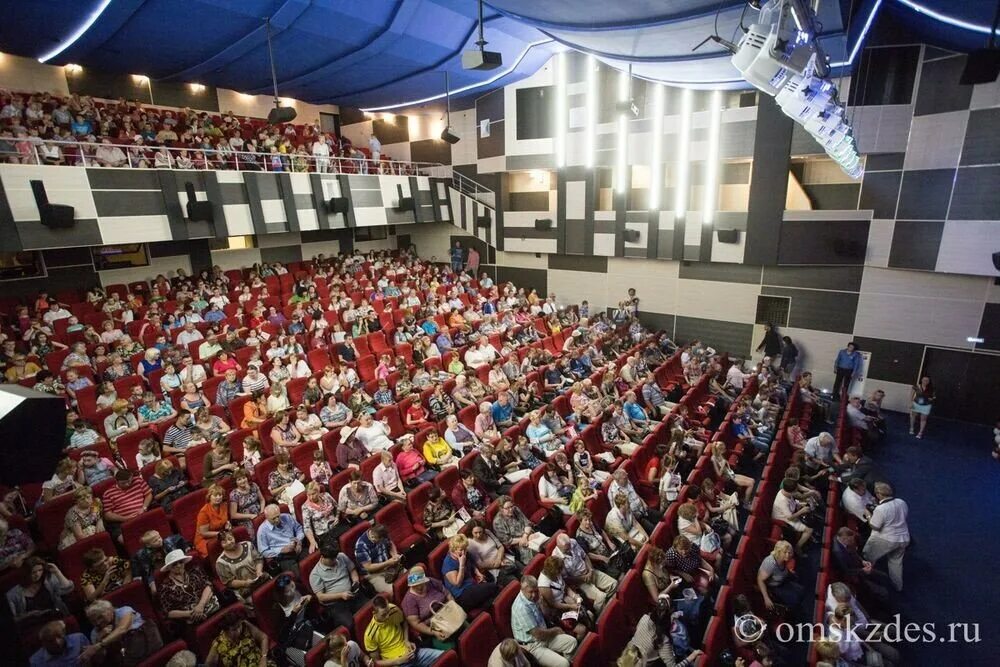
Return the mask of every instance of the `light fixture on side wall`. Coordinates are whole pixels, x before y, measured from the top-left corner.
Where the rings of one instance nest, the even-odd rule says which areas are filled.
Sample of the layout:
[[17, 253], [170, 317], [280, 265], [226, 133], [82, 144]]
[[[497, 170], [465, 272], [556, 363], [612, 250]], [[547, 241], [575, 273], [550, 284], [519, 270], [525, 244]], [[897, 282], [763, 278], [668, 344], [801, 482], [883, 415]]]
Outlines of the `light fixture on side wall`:
[[595, 167], [598, 108], [598, 80], [599, 66], [594, 55], [588, 55], [586, 62], [587, 71], [586, 82], [586, 95], [585, 99], [586, 111], [586, 126], [585, 130], [586, 142], [586, 149], [585, 164], [587, 168]]
[[567, 99], [567, 53], [565, 52], [556, 55], [556, 83], [555, 90], [556, 98], [554, 106], [554, 128], [556, 167], [561, 168], [566, 165], [568, 120]]
[[267, 120], [270, 125], [275, 125], [290, 122], [296, 118], [297, 114], [296, 110], [290, 106], [281, 107], [281, 101], [278, 95], [276, 72], [273, 55], [271, 31], [269, 18], [265, 18], [265, 23], [268, 52], [268, 57], [270, 66], [273, 89], [274, 100], [274, 108], [268, 113]]
[[710, 115], [703, 187], [702, 224], [707, 226], [713, 222], [718, 200], [719, 149], [721, 130], [722, 93], [719, 89], [711, 92], [710, 101]]
[[78, 74], [82, 71], [83, 67], [77, 64], [70, 63], [65, 65], [64, 66], [64, 70], [67, 75], [74, 75]]
[[446, 106], [446, 125], [440, 136], [442, 140], [449, 144], [455, 144], [460, 141], [460, 137], [452, 131], [450, 120], [450, 88], [449, 73], [445, 70]]
[[614, 190], [620, 194], [624, 194], [628, 186], [628, 119], [630, 111], [630, 94], [631, 64], [628, 70], [619, 73], [617, 107], [617, 138], [616, 169]]
[[689, 190], [689, 158], [693, 101], [693, 91], [688, 88], [684, 88], [681, 95], [680, 125], [678, 133], [678, 143], [675, 158], [676, 181], [675, 186], [674, 209], [675, 219], [679, 220], [685, 217], [687, 210]]
[[652, 157], [650, 165], [649, 203], [648, 208], [652, 211], [658, 211], [660, 207], [663, 184], [663, 121], [665, 106], [665, 87], [661, 84], [654, 87], [652, 150]]

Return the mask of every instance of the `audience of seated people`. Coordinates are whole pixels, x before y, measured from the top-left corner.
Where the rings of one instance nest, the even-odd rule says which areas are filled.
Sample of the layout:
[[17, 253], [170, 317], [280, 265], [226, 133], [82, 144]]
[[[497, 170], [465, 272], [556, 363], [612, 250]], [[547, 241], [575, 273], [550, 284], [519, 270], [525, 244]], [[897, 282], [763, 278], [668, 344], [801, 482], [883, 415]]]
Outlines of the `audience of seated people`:
[[[381, 151], [381, 144], [373, 134], [368, 137], [366, 146], [355, 147], [349, 139], [321, 129], [318, 122], [270, 126], [263, 119], [239, 118], [230, 111], [215, 115], [186, 108], [175, 110], [159, 108], [133, 100], [102, 100], [74, 93], [64, 97], [45, 93], [29, 93], [0, 90], [0, 158], [4, 163], [137, 168], [223, 169], [311, 172], [373, 171], [400, 174], [412, 173], [411, 164], [395, 162]], [[205, 308], [205, 320], [216, 303]]]
[[[120, 294], [95, 288], [81, 302], [62, 304], [47, 294], [2, 331], [5, 377], [27, 385], [56, 363], [56, 375], [93, 379], [73, 392], [58, 386], [67, 403], [66, 457], [34, 497], [5, 496], [1, 537], [3, 567], [25, 570], [24, 580], [6, 593], [13, 613], [35, 636], [41, 623], [82, 611], [68, 606], [73, 590], [95, 605], [136, 578], [157, 606], [163, 639], [185, 636], [236, 601], [244, 614], [219, 619], [211, 654], [222, 663], [234, 649], [261, 653], [289, 638], [268, 637], [258, 592], [272, 586], [272, 603], [324, 633], [342, 626], [354, 642], [335, 632], [327, 638], [329, 664], [350, 664], [360, 656], [402, 664], [433, 664], [446, 650], [461, 649], [462, 629], [446, 635], [431, 625], [438, 604], [454, 600], [471, 618], [504, 598], [514, 641], [496, 646], [497, 664], [522, 664], [524, 650], [542, 665], [567, 665], [607, 611], [644, 623], [628, 646], [665, 664], [662, 642], [674, 640], [673, 664], [693, 664], [709, 610], [722, 585], [734, 585], [731, 570], [751, 503], [761, 496], [759, 461], [787, 445], [794, 452], [775, 507], [775, 524], [796, 532], [826, 501], [818, 485], [875, 479], [859, 443], [842, 455], [827, 434], [793, 443], [790, 406], [802, 407], [793, 382], [767, 367], [749, 374], [697, 341], [678, 350], [667, 337], [649, 337], [635, 319], [586, 318], [530, 291], [458, 274], [406, 253], [316, 259], [300, 266], [264, 265], [241, 273], [213, 269]], [[67, 640], [65, 626], [43, 625], [38, 665], [76, 648], [89, 654], [117, 643], [133, 655], [140, 645], [133, 631], [156, 623], [132, 607], [114, 602], [87, 610], [97, 640]], [[758, 586], [745, 588], [753, 612], [763, 617], [779, 604], [794, 609], [804, 590], [794, 579], [792, 545], [782, 541], [753, 564]], [[845, 581], [860, 595], [884, 598], [885, 586], [848, 534], [837, 533]], [[889, 559], [893, 584], [900, 585], [905, 509], [871, 523], [876, 540], [863, 553]], [[63, 529], [56, 544], [34, 538], [23, 521], [61, 502]], [[36, 554], [61, 554], [89, 539], [74, 579]], [[623, 610], [611, 601], [633, 599], [620, 585], [630, 570], [639, 572], [640, 608]], [[173, 514], [158, 531], [143, 520], [154, 507]], [[70, 332], [61, 311], [83, 313], [87, 326]], [[444, 365], [441, 347], [463, 351], [464, 363]], [[370, 622], [358, 637], [354, 622], [371, 601]], [[226, 318], [207, 322], [196, 314], [221, 305]], [[797, 536], [800, 552], [814, 540], [809, 524]], [[37, 347], [54, 343], [67, 346], [38, 356]], [[368, 333], [348, 335], [361, 317]], [[891, 489], [880, 488], [879, 502], [891, 501]], [[220, 350], [204, 348], [204, 339], [218, 341]], [[519, 585], [516, 598], [500, 594]], [[162, 381], [181, 368], [179, 380]], [[110, 542], [92, 542], [108, 531]]]

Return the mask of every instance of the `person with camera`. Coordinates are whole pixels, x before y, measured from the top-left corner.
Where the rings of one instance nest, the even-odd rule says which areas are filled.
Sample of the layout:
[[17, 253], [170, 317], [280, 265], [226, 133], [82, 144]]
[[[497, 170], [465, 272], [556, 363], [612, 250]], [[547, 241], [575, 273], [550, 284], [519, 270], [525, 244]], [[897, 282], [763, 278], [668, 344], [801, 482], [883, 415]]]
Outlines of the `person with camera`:
[[787, 478], [782, 481], [780, 489], [774, 500], [772, 508], [772, 519], [783, 522], [798, 535], [798, 540], [795, 548], [798, 555], [803, 555], [805, 546], [809, 543], [813, 536], [813, 529], [804, 523], [802, 519], [811, 513], [812, 509], [809, 504], [801, 504], [794, 496], [798, 488], [798, 483], [793, 479]]
[[792, 559], [794, 552], [792, 545], [788, 541], [780, 540], [775, 544], [771, 553], [764, 559], [759, 567], [756, 580], [758, 588], [763, 598], [766, 607], [770, 612], [775, 609], [776, 603], [791, 608], [797, 606], [801, 599], [804, 591], [803, 587], [794, 580], [794, 572], [788, 569], [788, 562]]
[[354, 614], [358, 611], [370, 600], [362, 591], [361, 579], [358, 570], [348, 556], [340, 551], [338, 541], [329, 537], [320, 538], [320, 559], [309, 575], [309, 585], [321, 607], [321, 615], [329, 622], [331, 627], [352, 627]]
[[403, 566], [403, 558], [389, 538], [388, 530], [383, 524], [373, 523], [368, 530], [361, 534], [355, 546], [355, 555], [360, 569], [365, 578], [369, 582], [376, 592], [391, 594], [393, 589], [393, 582], [400, 573]]

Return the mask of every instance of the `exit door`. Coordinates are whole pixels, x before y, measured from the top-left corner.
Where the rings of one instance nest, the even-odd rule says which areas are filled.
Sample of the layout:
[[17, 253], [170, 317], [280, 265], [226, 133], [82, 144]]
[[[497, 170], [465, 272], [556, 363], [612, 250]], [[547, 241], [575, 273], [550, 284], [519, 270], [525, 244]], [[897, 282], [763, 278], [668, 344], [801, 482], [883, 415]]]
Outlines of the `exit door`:
[[1000, 375], [1000, 355], [927, 347], [925, 354], [922, 374], [930, 377], [934, 387], [936, 397], [932, 415], [983, 424], [993, 424], [998, 415], [998, 404], [996, 390], [997, 379]]

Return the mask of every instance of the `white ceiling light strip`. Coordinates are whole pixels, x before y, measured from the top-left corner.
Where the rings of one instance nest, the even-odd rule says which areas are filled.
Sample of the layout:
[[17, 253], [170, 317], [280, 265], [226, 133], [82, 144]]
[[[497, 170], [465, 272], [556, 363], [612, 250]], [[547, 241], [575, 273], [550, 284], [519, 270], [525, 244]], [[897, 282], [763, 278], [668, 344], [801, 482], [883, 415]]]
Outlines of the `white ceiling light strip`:
[[85, 21], [72, 35], [49, 52], [38, 58], [38, 62], [45, 63], [62, 53], [82, 37], [92, 26], [96, 22], [111, 3], [111, 0], [105, 0], [96, 8], [95, 8]]

